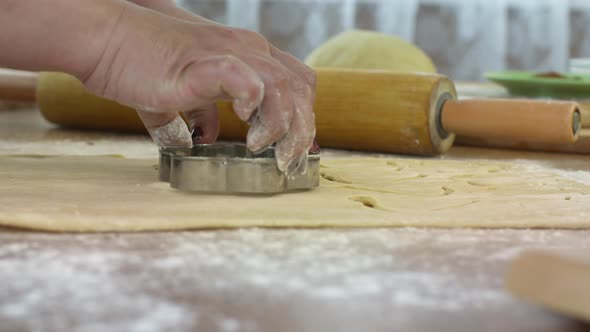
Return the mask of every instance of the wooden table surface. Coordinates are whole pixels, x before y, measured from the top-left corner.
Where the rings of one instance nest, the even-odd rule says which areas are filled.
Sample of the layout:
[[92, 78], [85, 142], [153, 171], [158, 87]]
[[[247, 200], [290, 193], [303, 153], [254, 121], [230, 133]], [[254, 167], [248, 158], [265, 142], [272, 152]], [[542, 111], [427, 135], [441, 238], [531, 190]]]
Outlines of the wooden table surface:
[[[296, 229], [274, 230], [263, 229], [129, 234], [45, 234], [8, 229], [0, 230], [0, 331], [315, 331], [486, 331], [529, 332], [586, 331], [589, 326], [553, 314], [514, 298], [502, 290], [503, 276], [510, 260], [525, 249], [544, 248], [559, 251], [590, 251], [590, 231], [536, 230], [402, 229]], [[121, 153], [129, 157], [156, 157], [157, 151], [146, 137], [57, 129], [45, 122], [35, 110], [0, 111], [0, 154], [92, 154]], [[590, 156], [545, 154], [457, 147], [442, 158], [509, 160], [542, 164], [586, 181], [590, 175]], [[346, 153], [326, 150], [325, 155]]]

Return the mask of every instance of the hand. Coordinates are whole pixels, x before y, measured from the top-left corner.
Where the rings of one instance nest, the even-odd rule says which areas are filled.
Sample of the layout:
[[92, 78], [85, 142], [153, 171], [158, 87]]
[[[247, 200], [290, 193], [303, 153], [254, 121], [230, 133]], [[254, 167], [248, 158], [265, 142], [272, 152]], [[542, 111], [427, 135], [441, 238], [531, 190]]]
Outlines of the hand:
[[315, 73], [290, 55], [275, 48], [259, 35], [253, 32], [225, 27], [184, 11], [165, 1], [137, 0], [143, 4], [167, 14], [162, 14], [130, 4], [122, 14], [103, 54], [95, 68], [84, 81], [93, 93], [136, 108], [154, 140], [160, 146], [191, 146], [193, 142], [190, 133], [177, 112], [184, 112], [193, 130], [201, 134], [193, 143], [213, 143], [219, 132], [219, 122], [215, 101], [230, 99], [239, 118], [252, 124], [246, 141], [251, 151], [258, 151], [276, 142], [277, 163], [281, 171], [296, 170], [311, 146], [315, 133], [313, 106], [315, 90]]

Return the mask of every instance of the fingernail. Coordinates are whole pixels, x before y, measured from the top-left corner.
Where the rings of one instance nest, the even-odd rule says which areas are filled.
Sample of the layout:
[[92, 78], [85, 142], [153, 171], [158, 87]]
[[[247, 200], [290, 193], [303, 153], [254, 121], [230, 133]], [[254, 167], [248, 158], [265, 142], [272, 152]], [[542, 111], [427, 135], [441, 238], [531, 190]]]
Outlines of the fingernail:
[[254, 111], [246, 121], [247, 124], [251, 126], [255, 121], [258, 121], [259, 116], [260, 108], [256, 108]]
[[309, 153], [317, 154], [320, 153], [320, 147], [315, 139], [314, 138], [311, 148], [309, 149]]
[[193, 128], [191, 132], [191, 136], [192, 138], [193, 144], [198, 144], [203, 135], [203, 131], [202, 131], [201, 127], [195, 127], [197, 128]]
[[257, 109], [257, 103], [249, 100], [238, 99], [233, 103], [234, 111], [237, 115], [242, 121], [247, 122], [250, 120]]
[[191, 147], [191, 139], [189, 130], [182, 118], [178, 116], [173, 120], [167, 124], [153, 129], [147, 128], [154, 142], [160, 147]]
[[237, 98], [234, 102], [234, 110], [241, 119], [246, 122], [250, 122], [254, 115], [258, 110], [264, 98], [264, 83], [260, 80], [259, 94], [254, 99], [246, 92]]
[[272, 142], [269, 144], [267, 141], [268, 133], [262, 125], [258, 121], [252, 122], [252, 124], [248, 132], [247, 137], [247, 144], [249, 149], [254, 153], [258, 153], [272, 146]]
[[277, 165], [279, 170], [283, 173], [289, 175], [289, 165], [281, 159], [277, 158]]
[[289, 165], [288, 170], [288, 175], [303, 175], [306, 173], [307, 169], [307, 160], [308, 162], [307, 156], [308, 158], [307, 153], [305, 153], [299, 158], [295, 160]]

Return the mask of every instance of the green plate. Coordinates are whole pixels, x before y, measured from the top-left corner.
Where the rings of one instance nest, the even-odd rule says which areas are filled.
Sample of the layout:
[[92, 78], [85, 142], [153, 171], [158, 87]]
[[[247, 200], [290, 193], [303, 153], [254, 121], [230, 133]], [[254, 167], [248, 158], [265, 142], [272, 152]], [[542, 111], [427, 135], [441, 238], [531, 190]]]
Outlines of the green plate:
[[527, 97], [545, 97], [565, 99], [569, 99], [573, 98], [580, 99], [590, 99], [590, 75], [572, 74], [560, 74], [564, 77], [539, 77], [539, 72], [521, 71], [508, 71], [504, 72], [490, 72], [484, 74], [487, 79], [503, 86], [513, 95]]

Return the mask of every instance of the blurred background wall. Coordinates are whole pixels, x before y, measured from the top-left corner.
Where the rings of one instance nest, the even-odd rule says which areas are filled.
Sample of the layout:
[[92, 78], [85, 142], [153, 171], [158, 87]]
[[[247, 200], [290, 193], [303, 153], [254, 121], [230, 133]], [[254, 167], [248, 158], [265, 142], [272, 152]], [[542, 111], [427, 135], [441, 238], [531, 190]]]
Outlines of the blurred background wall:
[[434, 60], [440, 72], [457, 80], [481, 80], [483, 71], [502, 70], [552, 70], [565, 71], [570, 57], [590, 57], [590, 0], [177, 0], [180, 5], [201, 15], [219, 22], [260, 32], [274, 44], [300, 58], [304, 57], [328, 38], [340, 32], [354, 28], [370, 29], [400, 36], [415, 43], [426, 51]]

